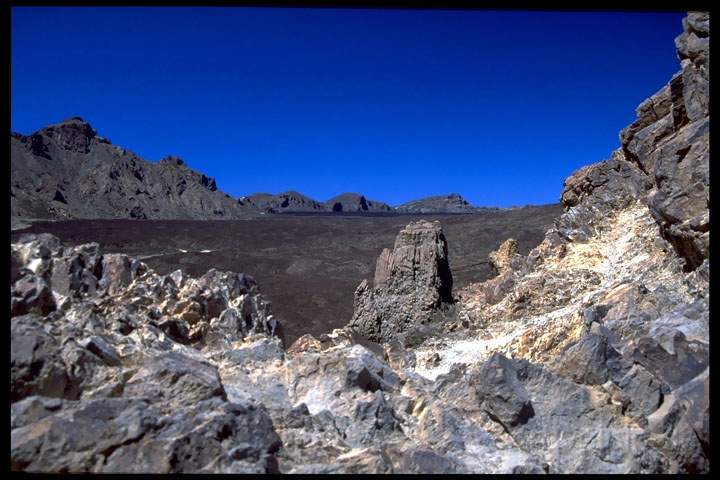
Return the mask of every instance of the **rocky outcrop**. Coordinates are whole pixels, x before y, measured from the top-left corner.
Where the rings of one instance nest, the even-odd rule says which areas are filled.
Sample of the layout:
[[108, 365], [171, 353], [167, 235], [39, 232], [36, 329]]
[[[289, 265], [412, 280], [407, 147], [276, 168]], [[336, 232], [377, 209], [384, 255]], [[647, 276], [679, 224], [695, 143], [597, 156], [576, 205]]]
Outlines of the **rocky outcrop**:
[[125, 396], [74, 401], [34, 396], [13, 405], [11, 415], [16, 423], [11, 434], [11, 469], [33, 472], [169, 473], [193, 472], [254, 473], [270, 473], [277, 472], [274, 456], [280, 442], [263, 407], [231, 403], [217, 399], [185, 404], [171, 414], [158, 411], [159, 404]]
[[385, 203], [367, 199], [363, 196], [355, 193], [343, 193], [332, 198], [326, 201], [325, 204], [330, 211], [335, 212], [391, 212], [393, 209]]
[[[516, 368], [536, 414], [521, 427], [512, 429], [513, 437], [522, 444], [531, 439], [523, 436], [533, 430], [562, 452], [575, 433], [561, 441], [555, 435], [566, 428], [557, 416], [551, 433], [539, 425], [554, 414], [539, 407], [529, 386], [522, 381], [527, 372], [545, 369], [544, 378], [554, 377], [556, 395], [570, 395], [567, 385], [580, 386], [618, 410], [610, 416], [614, 431], [589, 438], [584, 450], [598, 443], [600, 460], [632, 470], [695, 473], [709, 471], [707, 426], [710, 420], [707, 399], [709, 357], [708, 260], [707, 171], [709, 161], [706, 100], [707, 26], [707, 14], [690, 13], [683, 23], [685, 31], [676, 42], [684, 70], [638, 108], [638, 120], [621, 132], [622, 146], [606, 161], [579, 169], [565, 181], [562, 201], [566, 209], [548, 232], [544, 241], [526, 257], [516, 256], [511, 239], [489, 257], [498, 275], [489, 281], [459, 291], [459, 315], [468, 317], [471, 330], [478, 330], [476, 338], [430, 343], [414, 352], [424, 373], [451, 371], [452, 362], [469, 361], [471, 352], [485, 356], [498, 352], [526, 363]], [[612, 446], [622, 425], [631, 426], [642, 436], [621, 435], [627, 442], [636, 443], [644, 459]], [[600, 465], [580, 459], [564, 459], [550, 455], [551, 464], [566, 471], [574, 463], [596, 472]], [[572, 409], [585, 401], [575, 397], [565, 403]], [[587, 425], [579, 426], [574, 432], [584, 431]], [[683, 397], [682, 406], [674, 399]]]
[[415, 214], [442, 213], [471, 213], [476, 209], [459, 194], [455, 193], [446, 195], [432, 196], [408, 202], [397, 206], [395, 209], [398, 213]]
[[[226, 348], [254, 334], [282, 346], [281, 328], [251, 277], [212, 270], [198, 279], [186, 278], [179, 271], [167, 276], [157, 275], [140, 262], [121, 255], [100, 253], [97, 243], [65, 248], [54, 236], [26, 235], [11, 247], [11, 257], [17, 259], [18, 277], [11, 285], [11, 374], [12, 410], [11, 458], [13, 470], [68, 472], [250, 472], [261, 473], [277, 471], [275, 455], [281, 443], [263, 405], [238, 399], [230, 401], [216, 366], [200, 352]], [[30, 296], [27, 284], [44, 286]], [[50, 299], [40, 302], [40, 291]]]
[[246, 218], [256, 214], [255, 209], [218, 190], [215, 180], [191, 169], [178, 157], [167, 157], [159, 162], [149, 162], [99, 136], [89, 124], [78, 116], [44, 128], [28, 136], [15, 133], [11, 135], [11, 213], [13, 217], [36, 219], [51, 218], [217, 219], [231, 219]]
[[610, 160], [581, 169], [566, 180], [561, 200], [566, 207], [582, 209], [581, 201], [585, 199], [585, 207], [600, 207], [605, 203], [611, 208], [619, 208], [618, 202], [632, 202], [639, 199], [647, 204], [663, 235], [686, 262], [687, 271], [697, 268], [708, 255], [709, 225], [709, 13], [690, 12], [683, 22], [684, 31], [675, 42], [682, 69], [670, 79], [669, 83], [637, 107], [637, 120], [620, 132], [621, 148], [614, 152]]
[[11, 215], [13, 223], [22, 224], [22, 220], [83, 218], [90, 219], [121, 218], [144, 219], [240, 219], [253, 217], [263, 213], [299, 212], [303, 213], [348, 212], [371, 213], [469, 213], [476, 210], [458, 194], [426, 198], [405, 204], [395, 209], [384, 203], [353, 193], [344, 193], [322, 203], [295, 191], [289, 191], [278, 194], [258, 193], [236, 199], [218, 189], [216, 180], [192, 169], [180, 157], [168, 156], [157, 162], [148, 161], [98, 135], [96, 130], [79, 116], [63, 121], [43, 128], [29, 135], [11, 132]]
[[[672, 242], [649, 196], [659, 186], [619, 149], [609, 161], [587, 167], [568, 179], [563, 197], [567, 209], [528, 256], [519, 255], [515, 241], [506, 241], [490, 256], [497, 278], [453, 292], [445, 240], [439, 222], [411, 222], [398, 234], [393, 251], [385, 250], [379, 257], [372, 288], [366, 280], [357, 288], [355, 313], [349, 327], [317, 337], [305, 335], [284, 350], [281, 327], [251, 276], [213, 270], [191, 279], [179, 271], [160, 276], [136, 259], [101, 252], [96, 244], [67, 247], [50, 235], [24, 236], [11, 246], [11, 468], [16, 471], [73, 472], [358, 473], [709, 473], [709, 258], [689, 269], [687, 253]], [[687, 56], [702, 49], [706, 18], [692, 13], [686, 20]], [[82, 151], [83, 144], [69, 138], [62, 144]], [[706, 140], [696, 136], [689, 151]], [[682, 186], [685, 173], [673, 170]]]
[[448, 261], [447, 244], [439, 222], [421, 221], [408, 224], [398, 235], [392, 253], [386, 248], [381, 254], [377, 261], [373, 288], [364, 280], [358, 287], [355, 294], [354, 313], [349, 326], [373, 341], [389, 341], [410, 330], [417, 325], [425, 324], [436, 318], [439, 311], [452, 302], [452, 276]]
[[501, 274], [509, 270], [513, 270], [518, 268], [522, 261], [522, 257], [519, 253], [518, 242], [514, 239], [510, 238], [503, 242], [498, 249], [490, 253], [488, 256], [490, 264], [497, 274]]

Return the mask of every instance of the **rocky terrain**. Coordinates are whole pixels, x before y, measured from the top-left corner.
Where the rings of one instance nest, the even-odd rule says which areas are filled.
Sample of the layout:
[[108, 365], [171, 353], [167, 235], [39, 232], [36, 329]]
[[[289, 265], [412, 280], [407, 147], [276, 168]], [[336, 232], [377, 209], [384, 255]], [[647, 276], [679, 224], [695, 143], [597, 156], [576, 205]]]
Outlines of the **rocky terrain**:
[[97, 244], [65, 246], [51, 234], [23, 234], [11, 246], [11, 464], [12, 470], [66, 472], [494, 473], [705, 473], [710, 471], [709, 407], [709, 258], [708, 167], [709, 14], [690, 12], [676, 43], [683, 70], [638, 109], [638, 120], [621, 133], [621, 146], [608, 160], [581, 169], [566, 180], [562, 197], [565, 209], [535, 248], [523, 256], [516, 241], [509, 239], [487, 258], [496, 276], [458, 288], [454, 284], [449, 242], [439, 221], [414, 220], [401, 229], [392, 248], [379, 254], [372, 283], [363, 280], [355, 292], [355, 311], [347, 326], [324, 335], [305, 335], [288, 345], [283, 329], [251, 276], [212, 269], [196, 279], [178, 270], [162, 276], [140, 260], [101, 251]]
[[28, 136], [11, 134], [11, 216], [15, 218], [43, 219], [92, 218], [124, 218], [147, 219], [159, 218], [216, 219], [232, 219], [247, 218], [255, 214], [255, 209], [219, 191], [215, 180], [191, 169], [178, 157], [168, 157], [156, 163], [144, 160], [128, 150], [114, 145], [107, 139], [99, 136], [91, 126], [79, 117], [46, 127]]
[[455, 193], [445, 195], [433, 196], [405, 203], [394, 208], [398, 213], [411, 213], [415, 214], [436, 213], [469, 213], [476, 209], [459, 194]]
[[97, 241], [103, 251], [121, 253], [140, 259], [159, 274], [168, 274], [179, 269], [191, 276], [200, 276], [211, 268], [251, 273], [262, 287], [265, 297], [272, 302], [276, 315], [285, 324], [287, 339], [291, 342], [306, 333], [318, 335], [343, 327], [353, 314], [353, 295], [357, 286], [364, 278], [372, 277], [377, 258], [384, 248], [392, 247], [398, 232], [410, 221], [420, 218], [441, 221], [448, 244], [448, 254], [456, 287], [461, 288], [469, 283], [489, 279], [493, 274], [486, 257], [508, 237], [517, 239], [520, 253], [526, 254], [542, 240], [545, 232], [562, 211], [560, 204], [504, 210], [480, 210], [470, 215], [436, 215], [408, 216], [360, 213], [354, 214], [291, 214], [265, 215], [258, 218], [239, 221], [185, 220], [75, 220], [43, 222], [12, 232], [11, 238], [14, 243], [25, 233], [52, 233], [68, 246]]
[[289, 191], [278, 194], [262, 193], [236, 198], [218, 190], [216, 180], [189, 168], [181, 158], [169, 156], [157, 162], [150, 162], [98, 135], [96, 130], [79, 116], [51, 125], [26, 136], [18, 133], [11, 133], [11, 217], [14, 226], [22, 227], [37, 219], [116, 218], [151, 219], [246, 219], [269, 213], [467, 213], [474, 210], [460, 196], [437, 201], [419, 200], [416, 207], [402, 207], [397, 211], [385, 203], [368, 199], [357, 193], [343, 193], [323, 203], [295, 191]]

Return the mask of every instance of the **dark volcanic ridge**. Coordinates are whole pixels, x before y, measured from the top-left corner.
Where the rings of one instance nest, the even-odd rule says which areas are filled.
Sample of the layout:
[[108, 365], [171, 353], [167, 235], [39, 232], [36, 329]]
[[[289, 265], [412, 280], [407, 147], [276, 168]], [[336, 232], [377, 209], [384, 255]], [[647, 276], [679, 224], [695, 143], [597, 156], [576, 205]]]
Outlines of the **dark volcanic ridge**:
[[84, 218], [88, 219], [119, 218], [144, 219], [245, 219], [268, 213], [320, 213], [353, 214], [398, 213], [402, 214], [471, 213], [477, 210], [458, 194], [435, 196], [409, 202], [394, 208], [383, 202], [369, 199], [358, 193], [342, 193], [322, 203], [296, 191], [287, 191], [279, 194], [259, 193], [235, 198], [219, 190], [215, 179], [188, 167], [180, 157], [169, 156], [157, 162], [148, 161], [98, 135], [96, 130], [79, 116], [67, 120], [43, 128], [30, 135], [11, 133], [11, 215], [14, 220]]
[[214, 179], [189, 168], [181, 158], [169, 156], [156, 163], [148, 161], [98, 135], [96, 131], [80, 117], [74, 117], [60, 123], [46, 127], [28, 136], [12, 133], [11, 138], [11, 216], [30, 218], [124, 218], [147, 219], [175, 218], [188, 219], [234, 219], [247, 218], [255, 214], [255, 209], [218, 190]]

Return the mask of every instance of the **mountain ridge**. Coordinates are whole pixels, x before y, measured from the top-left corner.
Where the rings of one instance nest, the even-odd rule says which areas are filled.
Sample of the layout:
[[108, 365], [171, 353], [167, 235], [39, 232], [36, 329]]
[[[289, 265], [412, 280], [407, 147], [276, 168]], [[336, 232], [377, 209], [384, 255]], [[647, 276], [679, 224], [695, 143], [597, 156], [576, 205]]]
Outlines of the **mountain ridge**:
[[100, 135], [94, 127], [80, 116], [74, 116], [42, 128], [28, 135], [11, 131], [11, 216], [13, 220], [86, 218], [91, 219], [115, 218], [152, 219], [239, 219], [284, 212], [301, 213], [405, 213], [409, 214], [468, 213], [489, 207], [474, 207], [458, 193], [431, 196], [409, 201], [395, 207], [378, 200], [372, 200], [360, 193], [344, 192], [322, 202], [293, 189], [276, 194], [260, 192], [235, 198], [219, 189], [216, 179], [189, 167], [181, 157], [170, 155], [156, 161], [148, 160]]

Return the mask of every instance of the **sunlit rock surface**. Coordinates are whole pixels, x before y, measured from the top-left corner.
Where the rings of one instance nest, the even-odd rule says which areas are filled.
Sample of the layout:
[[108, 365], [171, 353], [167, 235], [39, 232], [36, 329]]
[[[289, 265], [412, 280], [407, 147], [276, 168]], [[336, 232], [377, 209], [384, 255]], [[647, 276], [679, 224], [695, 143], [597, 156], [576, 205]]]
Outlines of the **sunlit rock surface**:
[[[707, 215], [707, 140], [701, 122], [707, 122], [706, 79], [708, 16], [691, 12], [676, 45], [683, 63], [682, 88], [672, 84], [641, 105], [638, 121], [622, 133], [623, 145], [608, 161], [581, 169], [568, 179], [562, 196], [566, 209], [540, 245], [522, 257], [511, 239], [489, 258], [498, 276], [455, 292], [440, 224], [413, 222], [400, 232], [393, 251], [387, 250], [379, 257], [373, 287], [366, 281], [358, 287], [355, 315], [347, 327], [315, 338], [308, 334], [284, 346], [281, 324], [250, 275], [212, 270], [197, 279], [178, 271], [161, 277], [137, 259], [100, 251], [97, 243], [69, 247], [50, 235], [27, 235], [11, 246], [11, 469], [54, 472], [406, 473], [697, 473], [709, 471], [709, 222]], [[68, 149], [88, 148], [79, 135], [58, 139]], [[678, 164], [677, 151], [665, 147], [681, 141], [686, 154]], [[653, 129], [668, 129], [661, 140]]]

